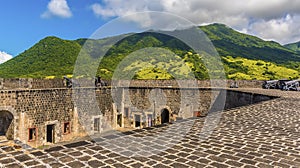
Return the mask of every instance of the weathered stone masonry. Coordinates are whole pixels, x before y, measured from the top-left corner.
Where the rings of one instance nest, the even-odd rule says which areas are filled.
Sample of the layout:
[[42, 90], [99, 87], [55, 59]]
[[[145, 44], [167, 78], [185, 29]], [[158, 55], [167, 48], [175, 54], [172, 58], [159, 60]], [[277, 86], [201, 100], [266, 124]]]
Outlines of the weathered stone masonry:
[[[7, 137], [10, 139], [18, 139], [33, 146], [38, 146], [42, 145], [46, 143], [45, 135], [46, 129], [46, 124], [55, 124], [54, 132], [55, 140], [52, 142], [58, 142], [70, 139], [74, 133], [63, 135], [63, 130], [62, 125], [68, 121], [72, 125], [72, 121], [74, 113], [74, 109], [73, 105], [71, 101], [71, 90], [64, 89], [60, 89], [50, 90], [44, 89], [46, 90], [13, 90], [1, 91], [1, 97], [0, 106], [2, 107], [1, 111], [7, 111], [13, 114], [14, 119], [9, 127], [9, 131], [7, 131]], [[35, 129], [33, 134], [32, 140], [28, 140], [30, 129]]]
[[[86, 136], [88, 131], [93, 130], [93, 117], [98, 116], [110, 121], [113, 117], [112, 113], [112, 103], [110, 98], [110, 89], [95, 90], [95, 88], [90, 88], [70, 89], [63, 88], [59, 89], [45, 89], [23, 90], [0, 90], [0, 113], [7, 116], [0, 116], [0, 122], [2, 122], [0, 130], [4, 133], [8, 139], [15, 139], [35, 147], [64, 141], [69, 141], [76, 137]], [[92, 93], [96, 94], [96, 105], [90, 98], [90, 96], [85, 97], [84, 95], [88, 95]], [[79, 100], [82, 102], [78, 108], [75, 106], [74, 101], [77, 95], [79, 96]], [[84, 124], [79, 123], [90, 123], [90, 127], [86, 128]], [[12, 120], [7, 121], [8, 116], [12, 116]], [[81, 94], [75, 94], [78, 90]], [[111, 122], [106, 122], [106, 124], [111, 124]], [[103, 128], [106, 125], [102, 124]]]
[[[123, 120], [122, 124], [115, 126], [117, 127], [146, 127], [152, 125], [162, 124], [162, 113], [165, 111], [168, 115], [169, 121], [174, 121], [179, 119], [193, 117], [195, 111], [200, 111], [203, 115], [207, 112], [210, 107], [211, 97], [211, 90], [207, 90], [189, 89], [163, 88], [132, 88], [126, 89], [123, 88], [124, 95], [122, 100], [116, 101], [118, 114], [122, 116]], [[140, 119], [140, 125], [136, 126], [136, 122], [137, 118]]]
[[[195, 116], [205, 116], [207, 112], [211, 109], [219, 110], [219, 106], [226, 109], [258, 102], [271, 99], [270, 97], [261, 95], [237, 92], [233, 91], [227, 92], [223, 89], [195, 88], [181, 88], [181, 89], [170, 87], [145, 87], [140, 87], [120, 88], [77, 88], [69, 89], [65, 88], [39, 89], [22, 89], [0, 90], [0, 133], [4, 133], [8, 139], [16, 139], [35, 147], [59, 142], [72, 140], [73, 138], [97, 134], [112, 129], [125, 128], [142, 128], [161, 124]], [[225, 102], [221, 103], [225, 95], [227, 95]]]

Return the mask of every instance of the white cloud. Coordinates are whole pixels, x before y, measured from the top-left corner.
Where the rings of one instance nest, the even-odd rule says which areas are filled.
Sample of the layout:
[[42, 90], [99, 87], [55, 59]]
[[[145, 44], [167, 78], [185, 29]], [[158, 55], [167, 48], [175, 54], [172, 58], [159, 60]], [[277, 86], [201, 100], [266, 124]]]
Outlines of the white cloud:
[[70, 18], [72, 15], [72, 13], [68, 5], [66, 0], [52, 0], [48, 3], [47, 10], [40, 16], [43, 18], [49, 18], [53, 16], [55, 16], [65, 18]]
[[[103, 0], [101, 4], [97, 3], [93, 4], [91, 8], [96, 16], [105, 18], [116, 17], [132, 14], [137, 12], [150, 11], [168, 12], [188, 19], [194, 23], [200, 25], [206, 23], [215, 23], [213, 22], [223, 23], [242, 32], [247, 32], [258, 36], [265, 39], [272, 39], [282, 43], [285, 43], [300, 40], [300, 26], [299, 22], [300, 10], [300, 0], [267, 0], [263, 1], [259, 0], [250, 0], [246, 1], [236, 0], [226, 0], [222, 1], [218, 0], [138, 0]], [[157, 24], [166, 21], [162, 18], [153, 18], [136, 17], [135, 14], [131, 21], [138, 23], [142, 26], [148, 25], [144, 23]]]
[[288, 43], [294, 41], [299, 41], [300, 39], [300, 15], [290, 16], [292, 15], [287, 15], [286, 17], [282, 18], [269, 20], [267, 21], [263, 20], [256, 22], [252, 24], [248, 31], [258, 35], [259, 36], [267, 40], [274, 40], [284, 44], [284, 43]]
[[12, 58], [13, 58], [12, 55], [5, 53], [7, 52], [0, 51], [0, 64], [1, 64], [7, 61]]

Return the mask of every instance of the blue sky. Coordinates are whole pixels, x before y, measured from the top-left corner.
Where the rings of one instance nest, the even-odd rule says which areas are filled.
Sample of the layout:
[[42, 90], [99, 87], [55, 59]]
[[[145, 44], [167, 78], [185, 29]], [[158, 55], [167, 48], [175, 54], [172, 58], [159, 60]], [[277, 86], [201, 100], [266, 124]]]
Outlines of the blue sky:
[[27, 0], [26, 1], [13, 0], [1, 1], [0, 10], [0, 47], [0, 51], [3, 51], [14, 56], [24, 51], [46, 36], [57, 36], [64, 39], [76, 39], [82, 37], [88, 37], [99, 27], [105, 23], [108, 19], [101, 19], [93, 14], [93, 12], [89, 7], [96, 1], [86, 0], [80, 0], [68, 1], [68, 5], [71, 12], [71, 16], [55, 15], [54, 14], [44, 17], [43, 14], [48, 10], [47, 6], [50, 1], [42, 0]]
[[[40, 40], [47, 36], [56, 36], [65, 39], [74, 39], [88, 37], [99, 28], [108, 22], [118, 17], [138, 12], [149, 11], [155, 11], [171, 13], [185, 18], [198, 25], [208, 24], [216, 22], [225, 24], [241, 32], [258, 36], [266, 40], [273, 40], [283, 44], [293, 42], [300, 41], [300, 0], [267, 0], [263, 1], [259, 0], [249, 0], [245, 1], [237, 0], [226, 0], [222, 1], [218, 0], [28, 0], [24, 1], [16, 0], [4, 0], [0, 2], [0, 61], [2, 56], [15, 56], [32, 46]], [[152, 24], [165, 23], [164, 18], [138, 17], [136, 15], [128, 20], [144, 29]], [[125, 27], [119, 28], [114, 28], [125, 32], [132, 28]], [[109, 30], [106, 35], [110, 35]]]

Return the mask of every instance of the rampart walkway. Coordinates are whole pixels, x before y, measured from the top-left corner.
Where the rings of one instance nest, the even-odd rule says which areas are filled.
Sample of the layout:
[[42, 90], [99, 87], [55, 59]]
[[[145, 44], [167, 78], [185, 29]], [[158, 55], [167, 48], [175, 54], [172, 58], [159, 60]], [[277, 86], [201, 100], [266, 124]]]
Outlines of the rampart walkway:
[[[189, 119], [185, 122], [175, 123], [179, 126], [192, 126], [183, 139], [177, 140], [176, 138], [180, 132], [175, 130], [171, 133], [165, 134], [164, 139], [156, 139], [152, 137], [173, 126], [173, 124], [163, 127], [151, 128], [132, 131], [124, 134], [119, 134], [107, 136], [98, 139], [99, 143], [87, 140], [65, 145], [61, 145], [45, 150], [39, 150], [29, 151], [15, 148], [11, 146], [1, 146], [0, 151], [0, 166], [11, 167], [103, 167], [111, 166], [114, 167], [300, 167], [300, 102], [300, 92], [286, 92], [275, 90], [243, 89], [237, 89], [247, 92], [253, 92], [280, 97], [280, 98], [230, 110], [223, 112], [221, 119], [213, 133], [206, 139], [200, 139], [201, 129], [206, 118]], [[141, 157], [134, 155], [130, 151], [138, 152], [142, 156], [145, 150], [138, 148], [130, 148], [126, 139], [134, 138], [145, 137], [141, 143], [148, 144], [149, 151], [164, 148], [159, 145], [162, 141], [168, 143], [170, 148], [149, 157], [145, 157]], [[117, 138], [119, 143], [111, 143]], [[154, 140], [157, 145], [151, 145]]]

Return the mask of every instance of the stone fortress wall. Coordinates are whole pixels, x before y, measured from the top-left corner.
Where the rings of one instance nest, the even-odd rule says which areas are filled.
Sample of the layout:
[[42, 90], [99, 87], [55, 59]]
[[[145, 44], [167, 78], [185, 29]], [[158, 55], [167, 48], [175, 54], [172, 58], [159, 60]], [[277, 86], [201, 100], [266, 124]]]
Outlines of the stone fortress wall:
[[[71, 125], [75, 125], [74, 120], [74, 108], [71, 102], [71, 91], [64, 89], [46, 89], [42, 90], [4, 90], [0, 91], [1, 98], [0, 103], [0, 110], [12, 113], [13, 117], [11, 123], [7, 129], [6, 136], [9, 139], [16, 139], [21, 141], [32, 146], [40, 146], [46, 144], [47, 140], [46, 137], [47, 129], [46, 125], [55, 125], [51, 131], [51, 137], [54, 138], [50, 141], [57, 142], [70, 140], [73, 135], [68, 132], [62, 132], [64, 131], [62, 127], [65, 123], [69, 123]], [[7, 125], [2, 125], [2, 127], [7, 127]]]
[[[72, 140], [76, 138], [88, 135], [95, 135], [112, 129], [131, 128], [144, 128], [196, 116], [205, 116], [208, 111], [214, 111], [245, 105], [271, 99], [271, 97], [255, 94], [244, 93], [233, 91], [227, 91], [221, 88], [210, 88], [209, 81], [197, 81], [199, 88], [178, 88], [176, 81], [165, 81], [161, 80], [155, 81], [130, 81], [130, 87], [105, 87], [97, 88], [91, 87], [67, 88], [61, 79], [50, 80], [32, 79], [1, 79], [0, 82], [0, 133], [4, 134], [9, 139], [19, 140], [34, 147]], [[240, 87], [258, 87], [261, 81], [249, 81], [249, 83], [242, 81], [238, 81]], [[227, 81], [229, 85], [233, 81]], [[122, 82], [118, 83], [122, 86]]]
[[[0, 90], [13, 89], [34, 89], [57, 88], [64, 88], [67, 86], [66, 85], [63, 79], [40, 79], [22, 78], [6, 79], [0, 78]], [[178, 84], [176, 80], [131, 80], [130, 82], [130, 86], [135, 87], [162, 87], [166, 86], [165, 87], [169, 86], [178, 87]], [[264, 81], [254, 80], [239, 80], [235, 82], [237, 82], [239, 87], [246, 88], [261, 88], [262, 85]], [[197, 83], [199, 87], [203, 87], [203, 88], [212, 86], [211, 85], [211, 81], [209, 80], [197, 80], [196, 83]], [[78, 79], [79, 83], [83, 85], [84, 86], [88, 86], [94, 82], [84, 79]], [[196, 81], [192, 80], [188, 82], [184, 82], [192, 87], [195, 82]], [[236, 80], [227, 80], [226, 82], [228, 87]], [[117, 82], [118, 84], [123, 85], [122, 83], [126, 83], [129, 81], [120, 81], [122, 82]], [[110, 86], [111, 81], [107, 81], [107, 82]]]

